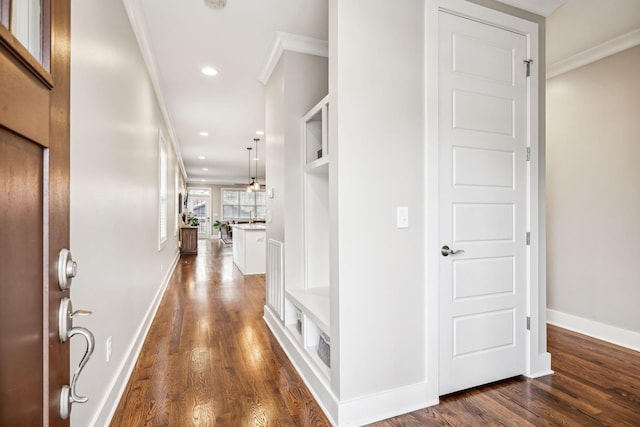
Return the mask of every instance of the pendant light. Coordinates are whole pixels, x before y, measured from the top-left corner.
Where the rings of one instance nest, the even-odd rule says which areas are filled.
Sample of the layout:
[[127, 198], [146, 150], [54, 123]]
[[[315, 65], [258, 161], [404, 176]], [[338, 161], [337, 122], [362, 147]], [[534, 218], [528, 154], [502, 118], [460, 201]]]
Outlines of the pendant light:
[[258, 159], [259, 161], [258, 154], [258, 142], [261, 140], [258, 138], [254, 138], [255, 145], [256, 149], [255, 164], [255, 172], [256, 178], [255, 176], [255, 181], [252, 186], [253, 190], [260, 190], [260, 185], [258, 181]]
[[252, 180], [250, 182], [246, 189], [247, 192], [252, 192], [252, 188], [254, 184], [253, 178], [251, 176], [251, 153], [252, 147], [246, 147], [246, 148], [248, 152], [248, 178]]

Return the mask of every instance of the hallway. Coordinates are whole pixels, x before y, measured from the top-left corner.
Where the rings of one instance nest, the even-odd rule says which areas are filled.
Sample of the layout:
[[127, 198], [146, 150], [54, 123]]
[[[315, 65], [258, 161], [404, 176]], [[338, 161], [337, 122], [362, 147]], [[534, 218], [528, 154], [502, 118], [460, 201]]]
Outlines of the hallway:
[[[264, 275], [243, 277], [232, 262], [232, 248], [215, 240], [200, 240], [199, 256], [184, 256], [180, 259], [150, 330], [131, 378], [111, 423], [112, 427], [169, 426], [216, 426], [242, 427], [265, 426], [329, 426], [328, 421], [269, 331], [262, 318], [264, 299]], [[443, 397], [439, 405], [377, 423], [377, 427], [500, 425], [520, 425], [524, 426], [555, 425], [588, 426], [605, 425], [632, 426], [640, 424], [640, 376], [639, 353], [549, 325], [548, 347], [553, 357], [554, 375], [535, 379], [520, 377]]]
[[264, 275], [243, 276], [232, 262], [232, 246], [213, 240], [199, 240], [199, 252], [197, 256], [181, 256], [150, 330], [132, 376], [111, 424], [115, 427], [163, 426], [329, 426], [328, 422], [262, 320], [264, 300]]

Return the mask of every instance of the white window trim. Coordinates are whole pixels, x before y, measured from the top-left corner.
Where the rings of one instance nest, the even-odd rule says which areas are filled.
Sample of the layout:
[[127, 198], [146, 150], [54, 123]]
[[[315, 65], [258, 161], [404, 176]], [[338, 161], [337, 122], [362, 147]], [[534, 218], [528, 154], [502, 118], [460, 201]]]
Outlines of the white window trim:
[[[168, 155], [167, 148], [162, 131], [159, 131], [158, 148], [158, 251], [162, 250], [166, 243], [168, 235], [168, 210], [167, 208], [168, 190], [167, 186], [168, 182]], [[163, 220], [163, 213], [164, 215], [164, 223]]]
[[180, 213], [179, 210], [180, 208], [178, 199], [179, 189], [179, 170], [176, 166], [174, 176], [174, 210], [174, 236], [178, 235]]
[[[236, 191], [241, 192], [245, 191], [241, 188], [226, 187], [220, 189], [220, 221], [222, 221], [243, 220], [243, 218], [225, 219], [224, 214], [224, 191]], [[256, 191], [259, 192], [266, 193], [266, 190], [260, 190]], [[266, 215], [265, 213], [265, 218], [260, 218], [266, 220]], [[266, 208], [266, 202], [265, 204], [265, 210]]]

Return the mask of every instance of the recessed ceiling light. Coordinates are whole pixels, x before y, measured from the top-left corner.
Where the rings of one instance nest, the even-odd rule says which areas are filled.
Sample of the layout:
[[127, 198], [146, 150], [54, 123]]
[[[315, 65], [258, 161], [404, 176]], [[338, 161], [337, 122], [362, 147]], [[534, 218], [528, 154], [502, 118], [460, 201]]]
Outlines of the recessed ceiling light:
[[202, 68], [201, 72], [206, 75], [209, 76], [214, 76], [218, 75], [219, 72], [215, 69], [207, 66], [207, 67]]
[[265, 132], [261, 130], [257, 130], [259, 131], [256, 131], [256, 135], [264, 135], [265, 133]]
[[204, 167], [206, 168], [202, 168], [203, 171], [208, 171], [208, 168]]
[[205, 131], [199, 133], [201, 137], [202, 136], [207, 136], [209, 135], [208, 132], [203, 132]]
[[204, 160], [205, 158], [205, 156], [198, 156], [199, 159]]
[[205, 179], [201, 179], [201, 182], [205, 182], [206, 180]]

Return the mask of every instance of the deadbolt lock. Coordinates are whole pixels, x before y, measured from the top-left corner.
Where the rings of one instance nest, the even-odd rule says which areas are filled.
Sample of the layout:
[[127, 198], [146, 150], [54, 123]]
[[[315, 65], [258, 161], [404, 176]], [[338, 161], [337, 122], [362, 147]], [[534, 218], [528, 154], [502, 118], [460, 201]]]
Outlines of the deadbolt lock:
[[58, 261], [58, 280], [60, 289], [64, 291], [65, 290], [69, 289], [72, 283], [72, 279], [77, 275], [77, 263], [72, 259], [71, 252], [67, 249], [62, 249], [59, 254]]

